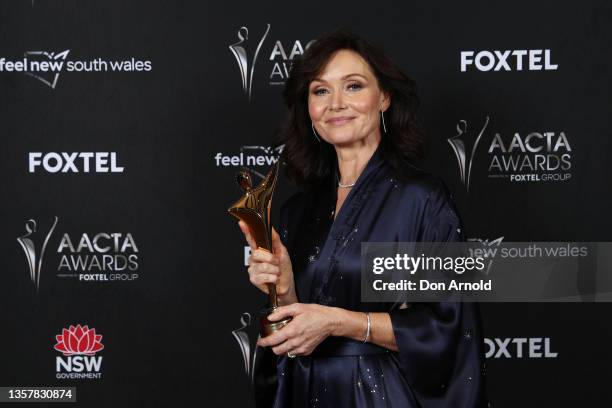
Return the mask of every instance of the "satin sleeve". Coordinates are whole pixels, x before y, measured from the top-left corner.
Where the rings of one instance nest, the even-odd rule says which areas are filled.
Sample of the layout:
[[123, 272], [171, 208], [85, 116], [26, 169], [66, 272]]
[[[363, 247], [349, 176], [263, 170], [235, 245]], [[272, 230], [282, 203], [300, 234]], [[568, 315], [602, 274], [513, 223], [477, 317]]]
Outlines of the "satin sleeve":
[[[441, 303], [412, 303], [406, 308], [396, 307], [389, 312], [401, 363], [401, 371], [423, 407], [478, 407], [485, 406], [482, 379], [483, 350], [479, 316], [476, 303], [445, 302]], [[452, 242], [463, 241], [463, 227], [445, 186], [440, 181], [427, 198], [418, 235], [419, 242]]]

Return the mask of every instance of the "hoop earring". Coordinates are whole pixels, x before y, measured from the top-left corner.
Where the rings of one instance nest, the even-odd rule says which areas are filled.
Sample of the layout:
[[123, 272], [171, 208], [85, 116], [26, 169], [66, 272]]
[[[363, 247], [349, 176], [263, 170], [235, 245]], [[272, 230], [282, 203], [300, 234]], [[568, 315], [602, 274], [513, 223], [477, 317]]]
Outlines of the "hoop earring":
[[383, 127], [384, 132], [386, 135], [387, 131], [384, 117], [384, 114], [382, 110], [381, 111], [381, 119]]
[[312, 122], [311, 123], [311, 127], [314, 135], [318, 142], [321, 143], [321, 141], [314, 128], [314, 126]]

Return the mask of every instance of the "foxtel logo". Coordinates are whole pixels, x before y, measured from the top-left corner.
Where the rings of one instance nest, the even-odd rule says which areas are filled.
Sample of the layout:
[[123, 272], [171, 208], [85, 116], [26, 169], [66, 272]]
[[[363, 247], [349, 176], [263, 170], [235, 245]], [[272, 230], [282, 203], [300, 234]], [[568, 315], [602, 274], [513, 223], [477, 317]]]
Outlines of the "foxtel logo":
[[35, 173], [40, 170], [50, 173], [88, 173], [92, 172], [99, 173], [120, 173], [124, 172], [124, 167], [117, 164], [117, 152], [63, 152], [59, 153], [55, 152], [44, 153], [40, 152], [30, 152], [28, 156], [29, 169], [29, 173]]
[[551, 62], [551, 49], [535, 49], [533, 50], [508, 50], [502, 51], [498, 50], [490, 51], [461, 51], [460, 56], [460, 66], [461, 72], [466, 72], [469, 66], [475, 66], [477, 70], [486, 72], [491, 70], [496, 71], [521, 71], [526, 70], [530, 71], [553, 70], [558, 70], [558, 65]]
[[537, 337], [531, 338], [484, 338], [485, 350], [485, 357], [488, 358], [551, 358], [558, 358], [558, 352], [552, 351], [551, 344], [551, 339], [548, 337], [543, 338]]

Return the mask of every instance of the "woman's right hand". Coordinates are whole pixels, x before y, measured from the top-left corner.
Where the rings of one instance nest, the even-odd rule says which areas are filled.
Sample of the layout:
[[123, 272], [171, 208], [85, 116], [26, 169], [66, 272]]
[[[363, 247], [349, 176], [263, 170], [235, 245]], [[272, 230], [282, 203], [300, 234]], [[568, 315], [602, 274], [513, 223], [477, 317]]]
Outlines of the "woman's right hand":
[[239, 221], [239, 227], [244, 234], [247, 242], [251, 249], [251, 255], [248, 260], [249, 266], [248, 271], [251, 283], [266, 294], [268, 293], [267, 283], [275, 284], [276, 288], [279, 305], [286, 305], [297, 302], [291, 261], [286, 247], [282, 243], [279, 235], [273, 228], [272, 233], [272, 241], [273, 253], [257, 247], [248, 227], [243, 221]]

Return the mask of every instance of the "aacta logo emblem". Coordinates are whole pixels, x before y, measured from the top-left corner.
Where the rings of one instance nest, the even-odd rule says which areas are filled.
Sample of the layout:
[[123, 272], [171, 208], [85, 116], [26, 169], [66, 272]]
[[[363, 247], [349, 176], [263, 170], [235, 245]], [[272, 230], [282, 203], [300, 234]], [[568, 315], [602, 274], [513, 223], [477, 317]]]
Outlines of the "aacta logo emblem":
[[228, 45], [235, 58], [241, 75], [243, 90], [248, 97], [249, 101], [251, 100], [252, 84], [256, 62], [263, 43], [267, 36], [270, 29], [270, 24], [267, 24], [267, 28], [257, 44], [255, 51], [250, 59], [248, 53], [246, 46], [249, 39], [249, 32], [248, 28], [244, 26], [237, 31], [238, 42]]
[[250, 337], [248, 331], [251, 325], [251, 317], [250, 313], [246, 312], [240, 317], [241, 327], [232, 331], [232, 333], [240, 348], [243, 359], [245, 372], [250, 378], [253, 381], [255, 363], [257, 356], [257, 348], [252, 352]]
[[461, 180], [468, 192], [469, 192], [472, 164], [478, 145], [489, 123], [489, 117], [487, 116], [483, 126], [480, 129], [476, 137], [472, 132], [468, 132], [468, 126], [466, 120], [460, 120], [457, 125], [457, 135], [447, 139], [455, 154], [458, 163]]
[[27, 260], [29, 271], [30, 280], [38, 292], [40, 284], [40, 277], [43, 257], [46, 247], [58, 221], [58, 217], [56, 216], [52, 225], [46, 233], [39, 230], [36, 221], [33, 219], [27, 220], [25, 227], [27, 233], [17, 238], [18, 243], [21, 245]]
[[237, 64], [240, 74], [242, 82], [242, 88], [249, 101], [251, 101], [256, 64], [261, 54], [269, 55], [268, 59], [260, 62], [264, 62], [264, 70], [269, 72], [268, 79], [268, 85], [283, 85], [288, 78], [294, 60], [297, 56], [302, 55], [315, 40], [311, 40], [304, 45], [299, 39], [288, 43], [279, 39], [272, 41], [273, 44], [271, 48], [263, 47], [270, 31], [270, 24], [267, 24], [264, 31], [263, 27], [259, 29], [253, 35], [254, 30], [250, 30], [245, 26], [240, 27], [236, 33], [237, 41], [228, 45], [229, 49], [233, 55]]
[[61, 334], [55, 336], [57, 343], [53, 348], [64, 355], [56, 357], [56, 377], [59, 379], [74, 379], [85, 378], [96, 379], [101, 377], [102, 356], [94, 356], [105, 347], [101, 344], [102, 335], [96, 334], [95, 328], [89, 328], [87, 325], [83, 326], [79, 325], [75, 326], [71, 325], [68, 329], [64, 328]]

